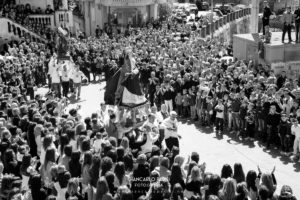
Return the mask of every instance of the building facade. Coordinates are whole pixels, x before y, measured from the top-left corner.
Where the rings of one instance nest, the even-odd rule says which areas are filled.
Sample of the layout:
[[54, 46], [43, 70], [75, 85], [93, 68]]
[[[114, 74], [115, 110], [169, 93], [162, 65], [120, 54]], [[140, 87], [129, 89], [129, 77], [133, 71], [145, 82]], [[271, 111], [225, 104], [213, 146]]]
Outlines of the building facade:
[[113, 24], [117, 27], [122, 31], [125, 29], [128, 24], [135, 26], [139, 25], [152, 19], [156, 20], [159, 16], [159, 4], [171, 3], [171, 0], [78, 0], [78, 4], [81, 10], [82, 16], [82, 21], [75, 19], [74, 24], [75, 27], [86, 33], [86, 35], [95, 35], [95, 31], [98, 25], [102, 30], [105, 24]]

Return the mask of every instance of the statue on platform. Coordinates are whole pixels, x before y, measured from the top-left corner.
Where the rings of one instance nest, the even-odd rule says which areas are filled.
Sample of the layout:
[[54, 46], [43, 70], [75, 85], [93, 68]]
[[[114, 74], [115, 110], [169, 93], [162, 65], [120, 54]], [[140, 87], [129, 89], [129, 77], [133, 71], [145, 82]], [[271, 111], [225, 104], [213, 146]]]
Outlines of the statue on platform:
[[68, 54], [69, 48], [68, 37], [68, 31], [64, 30], [63, 28], [59, 27], [58, 30], [57, 46], [57, 50], [58, 60], [69, 60], [69, 56]]

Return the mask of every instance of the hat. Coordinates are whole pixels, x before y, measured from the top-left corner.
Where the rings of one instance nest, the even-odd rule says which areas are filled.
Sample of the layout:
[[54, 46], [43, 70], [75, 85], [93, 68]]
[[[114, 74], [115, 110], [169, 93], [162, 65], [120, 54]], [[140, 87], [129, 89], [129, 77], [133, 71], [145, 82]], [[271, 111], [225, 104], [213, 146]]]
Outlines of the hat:
[[145, 154], [140, 154], [137, 158], [137, 163], [140, 164], [145, 164], [147, 160], [147, 158]]

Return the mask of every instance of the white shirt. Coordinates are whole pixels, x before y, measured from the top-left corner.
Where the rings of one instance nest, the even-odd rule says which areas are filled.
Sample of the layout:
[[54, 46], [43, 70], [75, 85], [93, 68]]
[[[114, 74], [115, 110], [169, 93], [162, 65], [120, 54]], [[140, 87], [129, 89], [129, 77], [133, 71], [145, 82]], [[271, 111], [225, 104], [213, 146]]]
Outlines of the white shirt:
[[101, 144], [103, 143], [102, 139], [96, 139], [95, 141], [94, 139], [93, 145], [93, 149], [94, 149], [96, 153], [100, 153], [101, 151]]
[[[166, 118], [163, 122], [163, 125], [165, 129], [165, 139], [167, 139], [171, 137], [178, 138], [177, 130], [178, 125], [177, 119], [173, 120], [172, 121], [170, 117]], [[177, 129], [176, 130], [169, 130], [169, 128], [175, 129], [173, 128]]]
[[222, 110], [222, 112], [217, 111], [216, 116], [216, 118], [220, 118], [223, 119], [224, 117], [224, 105], [223, 104], [221, 105], [217, 105], [216, 108], [218, 110]]
[[145, 154], [147, 153], [151, 153], [152, 151], [153, 143], [156, 142], [159, 136], [160, 135], [153, 132], [148, 132], [147, 135], [147, 140], [145, 144], [141, 146], [141, 152]]
[[300, 125], [294, 126], [296, 125], [292, 125], [291, 130], [292, 134], [295, 135], [295, 138], [300, 138]]
[[81, 83], [82, 78], [86, 78], [86, 77], [83, 73], [83, 72], [79, 70], [80, 71], [74, 70], [71, 76], [74, 83]]
[[62, 81], [64, 82], [68, 82], [70, 79], [70, 71], [69, 73], [67, 69], [67, 71], [62, 70], [61, 75], [62, 73]]
[[60, 77], [62, 76], [61, 67], [60, 65], [55, 64], [55, 66], [53, 68], [52, 72], [50, 74], [52, 82], [53, 83], [60, 83]]

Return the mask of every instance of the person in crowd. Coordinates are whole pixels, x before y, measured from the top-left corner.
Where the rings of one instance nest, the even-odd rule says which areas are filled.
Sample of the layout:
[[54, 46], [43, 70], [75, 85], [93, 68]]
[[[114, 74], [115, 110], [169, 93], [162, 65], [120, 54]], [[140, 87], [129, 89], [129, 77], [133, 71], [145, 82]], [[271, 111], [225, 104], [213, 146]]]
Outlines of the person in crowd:
[[293, 124], [291, 128], [291, 134], [295, 136], [293, 148], [293, 153], [296, 157], [299, 154], [300, 150], [300, 139], [299, 120], [297, 119], [293, 119]]
[[269, 25], [270, 17], [272, 14], [272, 12], [269, 6], [268, 1], [265, 1], [263, 2], [264, 6], [263, 15], [262, 19], [263, 27], [263, 35], [265, 35], [265, 27]]
[[298, 6], [294, 13], [295, 21], [295, 32], [296, 38], [295, 36], [296, 40], [296, 43], [300, 42], [299, 41], [299, 37], [300, 21], [300, 7]]
[[[233, 169], [227, 163], [220, 174], [213, 174], [205, 171], [206, 163], [199, 165], [200, 155], [206, 152], [193, 152], [185, 169], [181, 146], [179, 139], [182, 133], [175, 109], [190, 122], [197, 118], [201, 126], [215, 127], [227, 134], [226, 126], [237, 134], [252, 137], [257, 134], [267, 135], [268, 143], [284, 147], [284, 151], [294, 148], [295, 158], [299, 152], [298, 123], [291, 119], [299, 117], [299, 91], [297, 78], [291, 78], [290, 70], [278, 77], [266, 64], [258, 65], [254, 62], [231, 59], [228, 63], [220, 60], [224, 56], [232, 56], [232, 46], [217, 39], [201, 39], [197, 32], [192, 33], [187, 26], [170, 20], [163, 22], [153, 20], [143, 28], [128, 28], [125, 38], [108, 24], [98, 38], [88, 37], [83, 33], [78, 37], [70, 37], [70, 64], [57, 59], [52, 32], [47, 32], [47, 44], [25, 38], [18, 42], [12, 42], [4, 47], [3, 58], [0, 62], [0, 159], [1, 197], [17, 196], [23, 199], [43, 200], [47, 198], [56, 200], [85, 199], [91, 200], [116, 198], [121, 200], [141, 199], [144, 195], [152, 199], [185, 199], [189, 195], [190, 199], [271, 199], [276, 197], [276, 181], [274, 175], [250, 170], [245, 177], [241, 163], [235, 163]], [[82, 118], [78, 109], [70, 109], [61, 97], [68, 97], [72, 90], [73, 85], [80, 88], [85, 79], [96, 72], [95, 67], [105, 74], [105, 80], [109, 81], [123, 64], [122, 53], [129, 46], [134, 49], [130, 60], [139, 71], [142, 90], [149, 99], [152, 109], [138, 107], [138, 120], [143, 119], [137, 126], [129, 109], [102, 103], [100, 112], [96, 108], [91, 115]], [[5, 4], [2, 11], [10, 17], [27, 18], [23, 11], [11, 12], [15, 7]], [[48, 83], [53, 89], [44, 96], [34, 90]], [[291, 189], [285, 186], [280, 193], [282, 199], [293, 195]], [[32, 31], [43, 27], [28, 20]], [[182, 40], [176, 42], [175, 32], [182, 32]], [[290, 142], [280, 140], [290, 134]], [[33, 13], [30, 6], [26, 6], [26, 13]], [[292, 121], [290, 130], [286, 124], [287, 121]], [[71, 72], [69, 78], [65, 77], [67, 71]], [[45, 80], [48, 72], [51, 79]], [[75, 65], [76, 71], [68, 67]], [[71, 76], [75, 71], [78, 76]], [[29, 189], [25, 193], [22, 189]]]
[[71, 76], [74, 84], [74, 93], [75, 97], [79, 100], [80, 99], [81, 91], [81, 87], [83, 80], [87, 80], [87, 78], [85, 74], [81, 71], [80, 70], [78, 65], [75, 65], [75, 68]]
[[164, 120], [163, 125], [165, 128], [165, 142], [168, 149], [171, 150], [173, 149], [173, 146], [179, 147], [179, 139], [181, 136], [177, 134], [178, 128], [178, 124], [176, 117], [177, 117], [177, 113], [174, 111], [173, 110], [170, 114], [170, 115], [171, 116]]
[[292, 13], [291, 12], [291, 7], [288, 7], [286, 11], [283, 15], [282, 19], [283, 23], [283, 28], [282, 39], [282, 43], [284, 43], [285, 39], [285, 34], [288, 33], [289, 44], [290, 42], [291, 44], [292, 40], [291, 33], [292, 25], [294, 22], [294, 17]]

